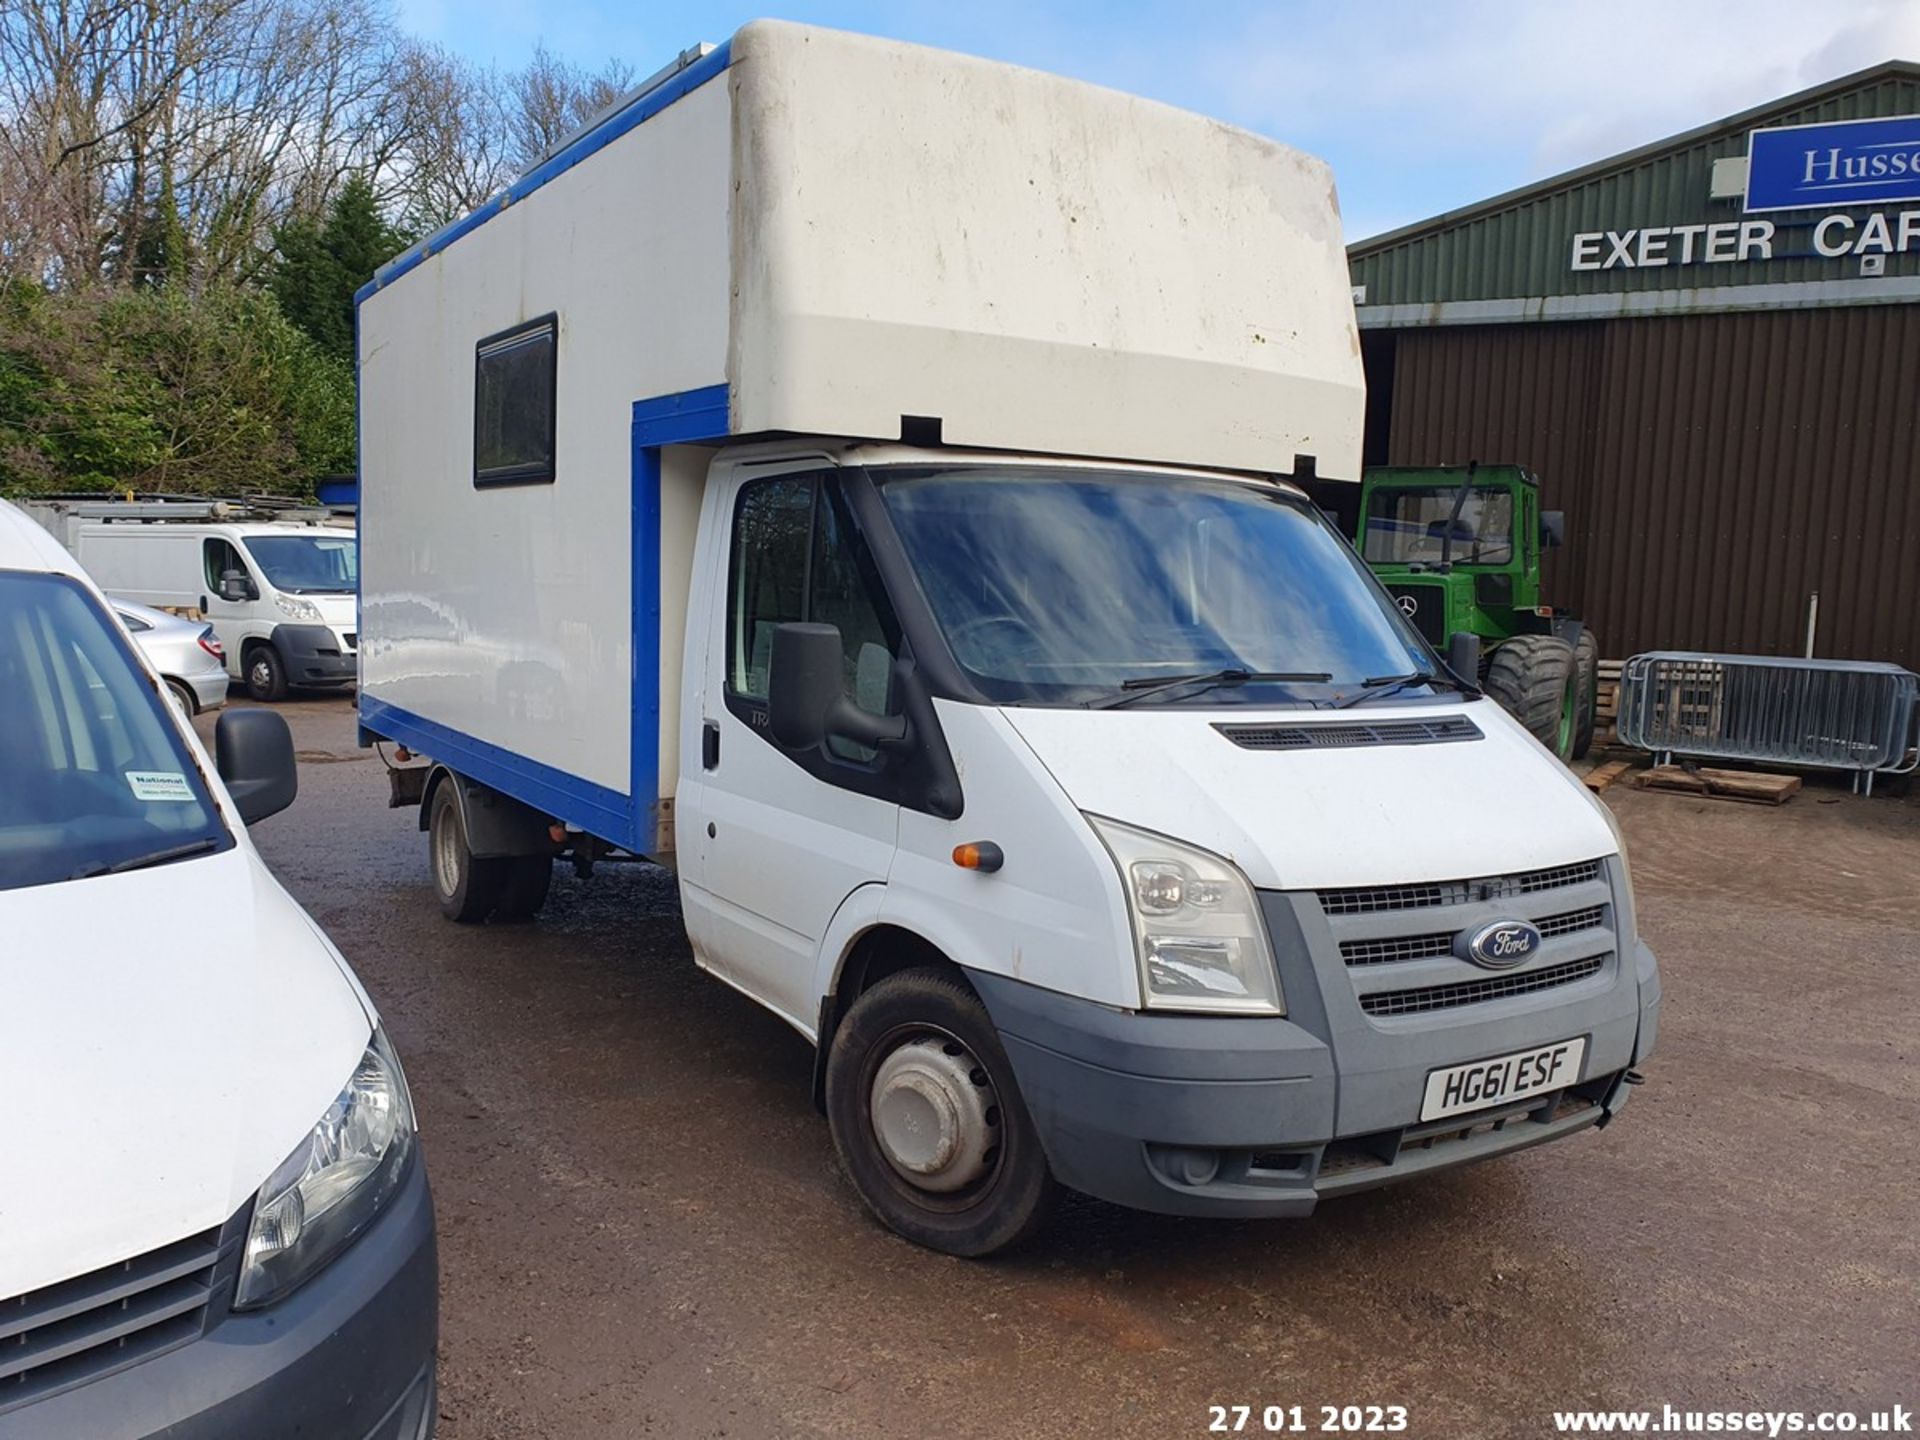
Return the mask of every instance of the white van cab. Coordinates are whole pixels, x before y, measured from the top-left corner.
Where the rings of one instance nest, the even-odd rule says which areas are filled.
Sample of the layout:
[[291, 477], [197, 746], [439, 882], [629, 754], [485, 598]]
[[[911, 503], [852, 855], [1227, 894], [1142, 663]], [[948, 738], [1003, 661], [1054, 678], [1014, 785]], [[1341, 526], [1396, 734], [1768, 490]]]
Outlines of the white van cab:
[[[356, 628], [357, 544], [354, 532], [332, 525], [293, 522], [213, 523], [171, 520], [97, 518], [77, 520], [67, 531], [74, 556], [105, 590], [156, 608], [197, 610], [212, 624], [226, 654], [229, 673], [259, 702], [282, 699], [290, 687], [339, 688], [356, 681], [358, 650]], [[149, 516], [155, 507], [136, 507]]]
[[0, 501], [0, 997], [0, 1092], [12, 1097], [0, 1177], [0, 1437], [317, 1436], [421, 1440], [434, 1426], [437, 1263], [431, 1203], [405, 1079], [371, 1003], [335, 948], [267, 871], [244, 826], [288, 806], [297, 788], [291, 733], [279, 715], [255, 708], [223, 714], [216, 729], [216, 770], [93, 583], [45, 531]]

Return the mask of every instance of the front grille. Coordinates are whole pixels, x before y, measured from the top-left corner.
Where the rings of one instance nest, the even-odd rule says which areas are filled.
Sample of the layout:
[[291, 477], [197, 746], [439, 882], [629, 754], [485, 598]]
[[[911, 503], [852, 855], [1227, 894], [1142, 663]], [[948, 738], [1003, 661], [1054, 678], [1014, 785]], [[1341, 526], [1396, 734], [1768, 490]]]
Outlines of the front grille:
[[1454, 931], [1422, 935], [1377, 939], [1344, 941], [1340, 947], [1343, 960], [1349, 966], [1382, 964], [1452, 955], [1455, 936]]
[[1461, 715], [1429, 720], [1400, 720], [1370, 723], [1344, 722], [1262, 726], [1218, 724], [1214, 728], [1237, 745], [1251, 750], [1293, 750], [1440, 743], [1483, 739], [1483, 732], [1469, 719]]
[[1605, 919], [1605, 909], [1601, 905], [1547, 917], [1537, 922], [1536, 927], [1544, 938], [1548, 939], [1599, 927]]
[[1329, 915], [1353, 915], [1442, 906], [1508, 898], [1592, 882], [1600, 877], [1600, 861], [1593, 861], [1489, 878], [1393, 886], [1324, 890], [1317, 892], [1321, 904]]
[[1612, 957], [1602, 954], [1531, 971], [1445, 985], [1364, 994], [1359, 997], [1361, 1008], [1369, 1015], [1380, 1017], [1415, 1014], [1508, 998], [1575, 983], [1598, 974]]
[[[1340, 943], [1341, 958], [1347, 966], [1364, 966], [1454, 956], [1458, 931], [1447, 931], [1405, 936], [1347, 940]], [[1535, 924], [1543, 939], [1551, 939], [1600, 927], [1605, 922], [1605, 906], [1591, 907], [1542, 918]]]
[[198, 1337], [205, 1330], [222, 1254], [221, 1230], [214, 1229], [91, 1273], [0, 1302], [0, 1412], [150, 1357]]
[[1442, 647], [1447, 643], [1445, 590], [1443, 586], [1428, 584], [1391, 584], [1386, 587], [1402, 613], [1427, 640]]

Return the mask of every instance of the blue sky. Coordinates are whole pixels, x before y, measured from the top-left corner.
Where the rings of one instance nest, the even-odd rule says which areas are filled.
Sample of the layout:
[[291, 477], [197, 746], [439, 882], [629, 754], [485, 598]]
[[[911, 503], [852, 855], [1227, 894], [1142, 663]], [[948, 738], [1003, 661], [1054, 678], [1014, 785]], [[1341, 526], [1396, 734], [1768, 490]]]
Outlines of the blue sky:
[[770, 15], [937, 45], [1087, 79], [1217, 116], [1320, 154], [1335, 166], [1349, 238], [1356, 239], [1500, 192], [1886, 59], [1920, 59], [1920, 0], [1347, 0], [1239, 0], [1183, 5], [1140, 0], [941, 3], [936, 0], [656, 0], [396, 0], [404, 27], [482, 62], [517, 66], [537, 43], [593, 69], [617, 54], [644, 75], [696, 40], [720, 41], [747, 19]]

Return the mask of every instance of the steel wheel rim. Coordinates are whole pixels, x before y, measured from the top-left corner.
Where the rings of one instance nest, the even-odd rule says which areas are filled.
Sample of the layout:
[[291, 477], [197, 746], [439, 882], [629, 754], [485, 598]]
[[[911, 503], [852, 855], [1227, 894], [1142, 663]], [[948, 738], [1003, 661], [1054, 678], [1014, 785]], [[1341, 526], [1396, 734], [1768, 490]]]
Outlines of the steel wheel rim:
[[250, 678], [255, 687], [262, 690], [266, 689], [271, 685], [272, 677], [272, 669], [270, 664], [262, 659], [256, 659], [250, 669]]
[[460, 865], [458, 852], [459, 844], [453, 821], [443, 813], [440, 822], [434, 826], [432, 838], [435, 876], [442, 894], [451, 897], [458, 890]]
[[896, 1183], [921, 1203], [939, 1206], [963, 1205], [995, 1181], [1005, 1155], [1001, 1103], [988, 1070], [956, 1035], [924, 1024], [897, 1031], [877, 1048], [866, 1086], [867, 1117], [876, 1150]]

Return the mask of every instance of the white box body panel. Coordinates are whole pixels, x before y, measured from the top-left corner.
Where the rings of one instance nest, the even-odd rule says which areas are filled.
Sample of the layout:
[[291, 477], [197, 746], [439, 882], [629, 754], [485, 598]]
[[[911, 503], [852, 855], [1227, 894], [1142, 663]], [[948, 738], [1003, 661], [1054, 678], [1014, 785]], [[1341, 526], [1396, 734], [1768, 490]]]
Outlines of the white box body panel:
[[[628, 791], [633, 652], [630, 562], [634, 535], [631, 405], [637, 399], [725, 380], [729, 113], [725, 86], [706, 85], [660, 113], [625, 140], [603, 148], [363, 301], [360, 311], [363, 686], [372, 697], [612, 791]], [[476, 490], [472, 481], [475, 344], [480, 338], [551, 311], [559, 313], [555, 483]], [[669, 681], [678, 681], [677, 636]]]
[[735, 294], [731, 359], [735, 434], [777, 430], [881, 439], [899, 438], [901, 415], [941, 417], [945, 443], [1289, 473], [1296, 454], [1314, 454], [1320, 476], [1359, 479], [1364, 390], [1347, 263], [1331, 171], [1320, 161], [1272, 141], [1168, 106], [1030, 70], [877, 39], [758, 21], [735, 36]]

